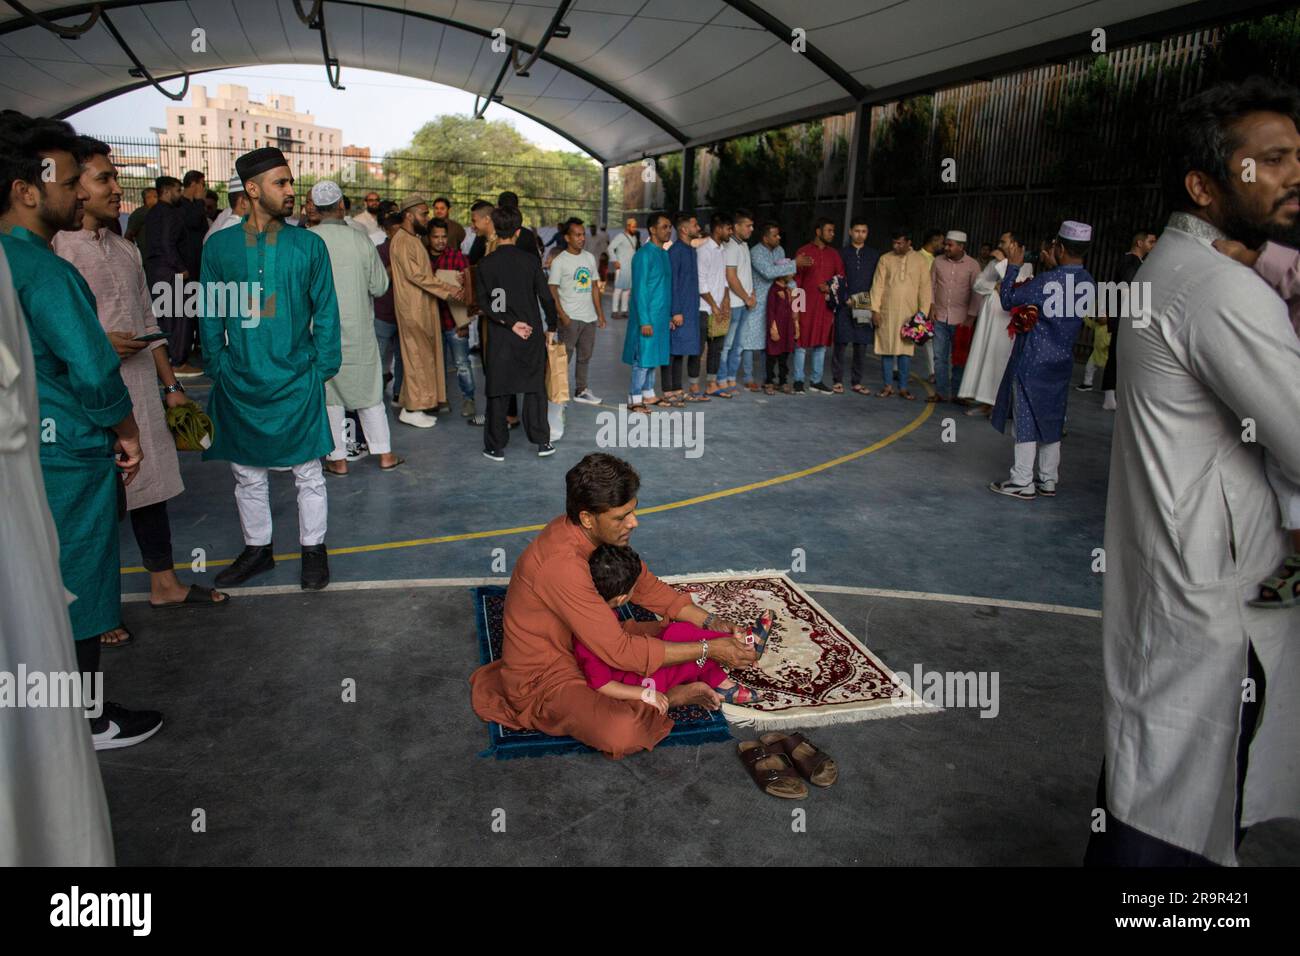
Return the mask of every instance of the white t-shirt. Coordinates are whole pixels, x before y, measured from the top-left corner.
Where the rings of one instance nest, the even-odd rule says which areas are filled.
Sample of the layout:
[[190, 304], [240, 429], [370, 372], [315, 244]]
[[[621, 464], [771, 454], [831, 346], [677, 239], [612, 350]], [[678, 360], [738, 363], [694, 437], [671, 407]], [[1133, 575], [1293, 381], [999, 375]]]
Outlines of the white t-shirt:
[[[738, 240], [733, 237], [728, 243], [725, 249], [725, 266], [736, 268], [738, 281], [744, 290], [752, 295], [754, 288], [751, 257], [748, 244]], [[745, 305], [745, 301], [733, 291], [729, 292], [730, 304], [733, 309]]]
[[593, 282], [597, 275], [597, 263], [595, 257], [585, 250], [575, 256], [566, 249], [555, 257], [550, 267], [548, 284], [558, 287], [561, 307], [573, 321], [595, 322], [597, 317], [592, 297]]
[[702, 312], [711, 312], [711, 307], [703, 297], [704, 293], [709, 293], [718, 307], [722, 308], [727, 288], [725, 269], [726, 263], [725, 250], [710, 237], [696, 249], [698, 281], [700, 296], [698, 309]]

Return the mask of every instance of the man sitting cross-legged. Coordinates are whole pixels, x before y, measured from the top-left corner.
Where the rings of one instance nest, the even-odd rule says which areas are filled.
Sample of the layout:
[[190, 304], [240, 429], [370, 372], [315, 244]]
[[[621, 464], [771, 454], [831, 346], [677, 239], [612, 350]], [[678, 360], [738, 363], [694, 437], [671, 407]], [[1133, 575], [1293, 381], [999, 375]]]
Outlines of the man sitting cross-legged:
[[[587, 562], [598, 544], [627, 545], [635, 526], [639, 476], [628, 463], [607, 454], [589, 454], [566, 474], [566, 514], [551, 521], [524, 551], [514, 567], [504, 609], [504, 636], [501, 659], [478, 669], [471, 677], [472, 705], [480, 719], [554, 735], [569, 735], [613, 758], [652, 748], [669, 734], [674, 722], [653, 707], [601, 695], [588, 686], [574, 652], [575, 637], [610, 667], [649, 676], [662, 667], [691, 660], [709, 660], [735, 669], [755, 662], [758, 654], [741, 638], [742, 629], [694, 605], [689, 596], [661, 582], [644, 565], [630, 599], [667, 620], [688, 622], [708, 630], [727, 631], [734, 636], [697, 644], [670, 643], [656, 638], [665, 622], [618, 622], [597, 592]], [[717, 710], [720, 695], [699, 682], [673, 687], [667, 694], [669, 707], [690, 703]]]

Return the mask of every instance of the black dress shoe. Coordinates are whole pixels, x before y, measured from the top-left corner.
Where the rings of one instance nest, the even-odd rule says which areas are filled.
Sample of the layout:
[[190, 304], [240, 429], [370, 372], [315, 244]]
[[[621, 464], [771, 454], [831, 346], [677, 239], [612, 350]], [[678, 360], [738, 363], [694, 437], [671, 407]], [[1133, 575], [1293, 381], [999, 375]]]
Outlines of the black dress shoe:
[[326, 545], [322, 544], [310, 546], [302, 546], [302, 560], [301, 587], [305, 590], [320, 590], [325, 588], [330, 581]]
[[218, 587], [229, 587], [241, 585], [250, 578], [271, 570], [275, 565], [272, 546], [246, 546], [232, 564], [216, 576], [215, 582]]

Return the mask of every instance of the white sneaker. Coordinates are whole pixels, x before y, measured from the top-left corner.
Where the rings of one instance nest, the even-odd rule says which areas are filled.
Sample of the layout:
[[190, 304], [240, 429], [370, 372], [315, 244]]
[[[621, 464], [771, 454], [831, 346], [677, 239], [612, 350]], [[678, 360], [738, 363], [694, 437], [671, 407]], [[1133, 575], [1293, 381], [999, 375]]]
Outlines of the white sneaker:
[[583, 391], [574, 396], [574, 401], [586, 404], [598, 404], [602, 401], [588, 389], [584, 389]]
[[402, 410], [398, 417], [399, 421], [405, 424], [420, 428], [431, 428], [437, 424], [437, 418], [421, 411], [416, 411]]
[[1103, 410], [1112, 411], [1117, 410], [1117, 404], [1114, 390], [1106, 390], [1104, 393]]

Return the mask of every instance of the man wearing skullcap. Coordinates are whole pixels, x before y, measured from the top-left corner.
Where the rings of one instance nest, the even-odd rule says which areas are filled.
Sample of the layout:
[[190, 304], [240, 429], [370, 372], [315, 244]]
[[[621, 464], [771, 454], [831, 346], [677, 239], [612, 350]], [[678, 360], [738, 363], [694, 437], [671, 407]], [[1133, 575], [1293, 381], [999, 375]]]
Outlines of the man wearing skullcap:
[[960, 371], [954, 373], [951, 367], [952, 348], [957, 328], [970, 321], [969, 310], [973, 284], [980, 274], [979, 262], [965, 253], [967, 234], [961, 230], [951, 230], [946, 235], [943, 245], [943, 255], [936, 257], [931, 266], [932, 305], [929, 317], [933, 320], [934, 330], [933, 356], [936, 380], [936, 392], [927, 398], [927, 402], [955, 401], [960, 382]]
[[436, 300], [464, 295], [456, 288], [436, 279], [428, 251], [421, 240], [429, 231], [429, 206], [423, 197], [411, 195], [400, 202], [398, 208], [403, 217], [401, 227], [389, 240], [392, 283], [403, 364], [403, 382], [399, 400], [402, 406], [398, 420], [413, 427], [428, 428], [437, 424], [436, 411], [448, 411], [443, 356], [442, 330]]
[[212, 382], [208, 411], [216, 434], [203, 459], [230, 460], [236, 481], [235, 494], [245, 546], [236, 561], [216, 577], [219, 586], [235, 586], [274, 567], [268, 470], [293, 470], [297, 491], [303, 589], [318, 590], [329, 584], [326, 544], [327, 498], [320, 459], [335, 447], [326, 413], [324, 384], [338, 373], [341, 362], [339, 313], [326, 243], [308, 229], [285, 229], [283, 221], [294, 206], [293, 176], [281, 151], [266, 146], [240, 156], [235, 163], [251, 204], [242, 226], [215, 233], [203, 251], [200, 325], [207, 370]]
[[1090, 225], [1065, 220], [1050, 245], [1050, 253], [1057, 266], [1018, 286], [1015, 282], [1024, 258], [1023, 246], [1013, 246], [1008, 256], [1008, 268], [1000, 289], [1001, 303], [1015, 321], [1032, 307], [1037, 310], [1037, 320], [1025, 331], [1018, 331], [991, 417], [992, 426], [1004, 432], [1008, 416], [1014, 418], [1015, 460], [1008, 480], [991, 482], [988, 490], [1015, 498], [1032, 499], [1038, 495], [1055, 496], [1060, 462], [1060, 445], [1074, 364], [1073, 349], [1085, 317], [1096, 314], [1096, 286], [1083, 264], [1093, 234]]
[[383, 402], [383, 380], [374, 321], [374, 301], [389, 289], [389, 278], [377, 251], [367, 235], [345, 222], [342, 191], [336, 183], [324, 179], [313, 186], [310, 197], [322, 220], [310, 229], [324, 241], [329, 255], [340, 316], [342, 364], [338, 375], [326, 384], [326, 403], [335, 445], [324, 466], [329, 473], [342, 476], [348, 473], [345, 429], [345, 411], [356, 410], [371, 453], [378, 456], [381, 469], [391, 470], [403, 461], [391, 453], [389, 424]]
[[248, 213], [249, 203], [242, 181], [237, 174], [228, 180], [228, 208], [221, 211], [211, 225], [203, 241], [205, 245], [212, 235], [223, 229], [238, 225], [243, 217]]

